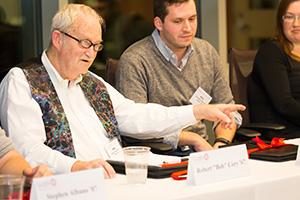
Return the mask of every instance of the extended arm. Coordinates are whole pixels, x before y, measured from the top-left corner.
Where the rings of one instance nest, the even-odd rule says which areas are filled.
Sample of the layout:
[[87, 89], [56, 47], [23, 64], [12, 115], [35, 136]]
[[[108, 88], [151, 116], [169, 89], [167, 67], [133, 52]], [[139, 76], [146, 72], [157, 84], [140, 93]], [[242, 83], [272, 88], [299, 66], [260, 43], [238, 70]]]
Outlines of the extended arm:
[[31, 178], [34, 177], [39, 177], [52, 175], [52, 173], [46, 165], [41, 165], [34, 168], [32, 168], [29, 164], [17, 151], [13, 150], [12, 150], [8, 152], [0, 159], [0, 173], [3, 174], [9, 174], [24, 175]]
[[14, 148], [11, 141], [8, 137], [5, 136], [5, 134], [4, 130], [0, 129], [0, 174], [11, 174], [22, 175], [22, 174], [28, 177], [34, 177], [47, 176], [52, 174], [52, 173], [47, 166], [43, 165], [37, 167], [33, 169], [29, 164]]
[[180, 132], [179, 141], [178, 145], [189, 145], [193, 146], [193, 148], [197, 151], [201, 151], [212, 150], [213, 148], [207, 141], [198, 134], [193, 132], [185, 131]]
[[30, 166], [22, 157], [17, 151], [13, 150], [12, 150], [8, 152], [0, 159], [0, 173], [3, 174], [15, 174], [22, 175], [24, 170], [30, 168], [28, 169], [32, 168]]

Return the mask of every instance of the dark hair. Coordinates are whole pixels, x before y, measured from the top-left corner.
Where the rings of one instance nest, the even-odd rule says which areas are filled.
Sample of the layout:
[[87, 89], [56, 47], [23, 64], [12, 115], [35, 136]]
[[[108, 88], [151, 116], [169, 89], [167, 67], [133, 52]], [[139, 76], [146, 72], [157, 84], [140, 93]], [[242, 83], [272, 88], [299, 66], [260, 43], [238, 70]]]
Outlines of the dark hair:
[[168, 13], [167, 8], [167, 7], [172, 5], [175, 4], [179, 3], [179, 4], [190, 1], [191, 0], [153, 0], [153, 11], [154, 17], [159, 17], [163, 22]]
[[[291, 41], [290, 42], [284, 33], [283, 26], [283, 21], [282, 17], [285, 15], [287, 10], [291, 3], [295, 2], [300, 1], [300, 0], [281, 0], [278, 7], [276, 18], [276, 38], [275, 38], [286, 53], [290, 56], [294, 58], [295, 56], [295, 55], [291, 53], [293, 45]], [[297, 60], [299, 59], [298, 57]]]

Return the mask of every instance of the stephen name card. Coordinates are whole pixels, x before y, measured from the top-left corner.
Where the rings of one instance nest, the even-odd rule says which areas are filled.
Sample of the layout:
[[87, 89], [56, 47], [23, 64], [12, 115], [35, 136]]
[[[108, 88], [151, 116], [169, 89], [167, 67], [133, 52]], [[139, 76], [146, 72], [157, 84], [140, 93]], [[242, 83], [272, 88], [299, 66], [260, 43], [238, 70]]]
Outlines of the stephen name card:
[[247, 152], [246, 145], [236, 145], [238, 146], [227, 147], [209, 151], [193, 153], [189, 156], [188, 172], [187, 183], [193, 185], [202, 185], [235, 178], [248, 176], [250, 175], [249, 160]]
[[103, 169], [95, 169], [87, 170], [65, 174], [46, 177], [38, 178], [34, 179], [32, 184], [30, 200], [72, 200], [95, 199], [106, 199], [106, 195], [104, 193], [104, 180]]

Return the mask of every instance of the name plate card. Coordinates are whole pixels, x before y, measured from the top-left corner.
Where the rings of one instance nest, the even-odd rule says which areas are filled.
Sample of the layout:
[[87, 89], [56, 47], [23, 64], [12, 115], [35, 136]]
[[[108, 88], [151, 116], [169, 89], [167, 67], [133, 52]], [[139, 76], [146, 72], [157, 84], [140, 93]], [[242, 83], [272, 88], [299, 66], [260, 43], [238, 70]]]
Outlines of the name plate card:
[[187, 183], [191, 185], [202, 185], [216, 182], [236, 178], [249, 176], [250, 174], [249, 160], [245, 144], [235, 146], [222, 148], [210, 151], [192, 153], [189, 158], [188, 170]]
[[87, 170], [65, 174], [38, 178], [34, 179], [32, 184], [30, 200], [72, 200], [95, 199], [106, 199], [104, 184], [104, 177], [102, 168]]
[[299, 166], [300, 168], [300, 145], [298, 145], [298, 149], [297, 153], [296, 162], [295, 162], [297, 166]]

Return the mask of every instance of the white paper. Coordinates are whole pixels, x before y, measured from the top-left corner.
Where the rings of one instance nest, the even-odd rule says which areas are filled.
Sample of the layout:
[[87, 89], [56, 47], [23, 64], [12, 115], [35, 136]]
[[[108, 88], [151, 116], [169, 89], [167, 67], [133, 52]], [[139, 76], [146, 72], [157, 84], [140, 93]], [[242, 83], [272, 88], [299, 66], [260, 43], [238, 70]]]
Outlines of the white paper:
[[65, 174], [46, 177], [37, 178], [33, 179], [30, 200], [73, 200], [94, 199], [98, 199], [105, 200], [106, 198], [105, 190], [104, 185], [104, 177], [102, 168], [95, 169], [87, 170]]
[[230, 147], [222, 148], [214, 150], [202, 152], [192, 153], [189, 158], [187, 183], [193, 185], [202, 185], [206, 184], [235, 178], [248, 176], [250, 175], [249, 160], [247, 152], [246, 145], [242, 144], [244, 145], [239, 145]]
[[209, 104], [209, 103], [212, 99], [212, 97], [205, 91], [204, 91], [200, 86], [192, 96], [189, 101], [194, 105], [197, 104]]

